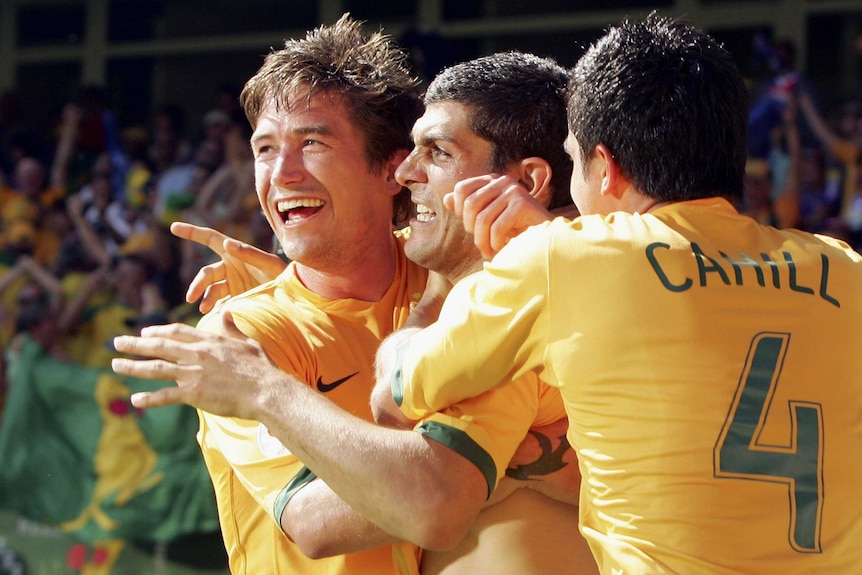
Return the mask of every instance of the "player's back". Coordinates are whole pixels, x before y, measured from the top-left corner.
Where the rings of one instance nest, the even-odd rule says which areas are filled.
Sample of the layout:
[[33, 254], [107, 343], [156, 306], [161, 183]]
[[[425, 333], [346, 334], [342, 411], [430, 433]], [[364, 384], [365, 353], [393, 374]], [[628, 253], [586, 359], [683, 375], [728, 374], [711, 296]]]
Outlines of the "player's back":
[[570, 437], [585, 470], [583, 523], [603, 573], [851, 573], [862, 562], [862, 502], [857, 495], [862, 479], [862, 271], [859, 255], [832, 241], [762, 227], [739, 215], [722, 199], [669, 205], [645, 216], [614, 215], [607, 218], [586, 218], [575, 224], [554, 223], [550, 229], [549, 340], [545, 375], [556, 374], [570, 418]]

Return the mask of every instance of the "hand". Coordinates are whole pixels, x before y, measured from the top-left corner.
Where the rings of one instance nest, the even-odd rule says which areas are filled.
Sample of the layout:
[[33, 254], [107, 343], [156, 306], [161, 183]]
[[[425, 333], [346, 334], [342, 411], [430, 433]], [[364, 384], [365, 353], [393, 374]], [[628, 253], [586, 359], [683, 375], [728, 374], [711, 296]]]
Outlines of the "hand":
[[285, 263], [280, 257], [229, 237], [213, 229], [175, 221], [171, 226], [171, 232], [177, 237], [195, 242], [208, 247], [221, 257], [221, 261], [201, 268], [191, 282], [186, 295], [186, 299], [189, 303], [202, 299], [198, 309], [204, 314], [212, 310], [217, 302], [225, 297], [239, 294], [277, 277], [285, 268]]
[[145, 408], [184, 403], [215, 414], [258, 420], [259, 408], [271, 399], [267, 393], [273, 389], [273, 382], [288, 377], [275, 366], [258, 343], [241, 333], [228, 312], [222, 318], [223, 335], [206, 332], [183, 324], [144, 327], [140, 337], [120, 336], [114, 339], [115, 348], [121, 353], [155, 359], [137, 359], [113, 358], [112, 369], [119, 374], [147, 379], [175, 381], [178, 387], [166, 387], [155, 391], [132, 394], [131, 400], [134, 407]]
[[466, 231], [473, 234], [475, 243], [485, 259], [489, 259], [504, 247], [509, 240], [531, 226], [554, 218], [528, 191], [518, 180], [511, 176], [484, 175], [463, 180], [456, 184], [453, 191], [444, 197], [444, 204], [463, 220]]

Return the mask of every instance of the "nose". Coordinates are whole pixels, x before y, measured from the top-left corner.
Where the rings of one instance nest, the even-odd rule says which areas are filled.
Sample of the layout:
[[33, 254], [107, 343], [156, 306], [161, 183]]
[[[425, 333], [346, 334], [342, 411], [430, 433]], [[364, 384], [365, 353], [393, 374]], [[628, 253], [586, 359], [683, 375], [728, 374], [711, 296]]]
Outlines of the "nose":
[[304, 171], [301, 159], [301, 154], [293, 153], [290, 151], [285, 151], [278, 155], [272, 167], [271, 180], [271, 184], [278, 187], [286, 187], [302, 180], [304, 176]]
[[409, 187], [413, 183], [425, 181], [424, 173], [420, 168], [417, 159], [418, 153], [415, 147], [406, 158], [400, 163], [395, 172], [395, 178], [398, 183], [405, 187]]

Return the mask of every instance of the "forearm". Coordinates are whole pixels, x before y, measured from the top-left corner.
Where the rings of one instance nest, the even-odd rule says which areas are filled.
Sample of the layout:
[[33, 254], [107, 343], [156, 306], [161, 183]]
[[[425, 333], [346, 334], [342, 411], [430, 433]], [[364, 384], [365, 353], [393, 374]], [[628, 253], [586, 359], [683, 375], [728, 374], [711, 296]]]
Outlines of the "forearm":
[[51, 306], [54, 313], [58, 312], [64, 306], [64, 296], [62, 286], [58, 279], [35, 260], [28, 256], [22, 260], [22, 264], [33, 280], [46, 292], [50, 295]]
[[52, 186], [66, 186], [66, 177], [69, 161], [72, 155], [78, 134], [78, 128], [80, 120], [80, 111], [74, 105], [67, 105], [63, 113], [64, 118], [59, 140], [55, 153], [54, 160], [51, 167], [49, 180]]
[[837, 137], [827, 125], [808, 94], [804, 93], [799, 95], [799, 106], [811, 130], [824, 146], [831, 150], [835, 145]]
[[70, 212], [70, 216], [81, 241], [82, 245], [89, 255], [102, 266], [108, 265], [111, 260], [111, 255], [102, 240], [95, 232], [90, 224], [86, 220], [82, 213], [78, 212]]
[[488, 495], [488, 483], [478, 466], [457, 452], [417, 432], [380, 427], [348, 413], [301, 380], [275, 366], [259, 343], [243, 335], [228, 311], [221, 319], [222, 334], [207, 333], [179, 323], [142, 329], [142, 337], [119, 336], [114, 341], [117, 351], [131, 356], [162, 358], [152, 361], [115, 358], [111, 364], [117, 373], [137, 377], [176, 381], [179, 385], [131, 395], [134, 406], [146, 408], [183, 402], [214, 414], [260, 421], [297, 458], [347, 504], [388, 533], [424, 548], [442, 548], [454, 545], [464, 536]]
[[281, 525], [283, 530], [298, 546], [305, 555], [311, 558], [320, 558], [356, 552], [394, 543], [399, 540], [387, 533], [352, 508], [339, 497], [322, 480], [315, 480], [304, 487], [291, 499], [281, 516]]
[[105, 276], [109, 273], [109, 266], [102, 266], [90, 273], [83, 285], [78, 291], [74, 298], [64, 306], [61, 314], [58, 320], [58, 332], [62, 334], [67, 334], [71, 332], [73, 327], [78, 323], [91, 297], [99, 288], [103, 284]]
[[383, 428], [359, 419], [342, 410], [301, 382], [282, 377], [266, 383], [267, 392], [260, 396], [258, 417], [277, 438], [351, 507], [387, 532], [426, 548], [444, 548], [455, 544], [463, 537], [484, 502], [487, 491], [486, 481], [477, 467], [450, 449], [415, 432]]

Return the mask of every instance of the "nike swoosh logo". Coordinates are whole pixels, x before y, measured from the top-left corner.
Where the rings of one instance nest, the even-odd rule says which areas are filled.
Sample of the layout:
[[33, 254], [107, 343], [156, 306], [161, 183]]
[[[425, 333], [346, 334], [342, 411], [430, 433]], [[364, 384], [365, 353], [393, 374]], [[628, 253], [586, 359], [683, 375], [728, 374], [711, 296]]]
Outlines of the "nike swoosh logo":
[[357, 372], [354, 373], [328, 384], [322, 382], [322, 377], [318, 377], [317, 384], [316, 382], [317, 387], [320, 392], [325, 393], [329, 392], [333, 390], [353, 377], [359, 373]]

